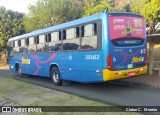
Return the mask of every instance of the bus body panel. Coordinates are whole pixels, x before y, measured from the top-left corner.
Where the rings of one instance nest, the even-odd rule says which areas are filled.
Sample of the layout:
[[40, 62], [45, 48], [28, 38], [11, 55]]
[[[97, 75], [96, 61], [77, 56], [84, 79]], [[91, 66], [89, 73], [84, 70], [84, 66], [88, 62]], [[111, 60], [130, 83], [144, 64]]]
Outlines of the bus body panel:
[[[135, 76], [141, 75], [147, 73], [146, 58], [147, 58], [146, 43], [147, 45], [145, 30], [145, 22], [143, 17], [133, 15], [127, 16], [129, 15], [123, 14], [122, 16], [119, 14], [110, 14], [106, 17], [108, 17], [108, 31], [105, 32], [108, 33], [108, 39], [109, 45], [106, 45], [108, 52], [106, 59], [107, 60], [107, 59], [110, 54], [111, 58], [112, 66], [111, 70], [106, 67], [107, 68], [103, 70], [103, 77], [104, 81], [107, 81], [112, 80], [125, 78]], [[109, 66], [108, 62], [106, 61], [106, 65]], [[129, 28], [126, 27], [130, 26], [129, 27]]]
[[[92, 51], [92, 52], [85, 51], [83, 52], [75, 52], [53, 53], [48, 54], [44, 53], [38, 54], [27, 54], [20, 56], [20, 55], [15, 58], [11, 59], [12, 61], [13, 62], [9, 64], [12, 66], [13, 65], [14, 66], [13, 69], [9, 69], [13, 72], [15, 72], [15, 63], [17, 60], [17, 62], [20, 66], [22, 69], [22, 73], [27, 74], [33, 75], [46, 77], [50, 77], [50, 66], [53, 64], [57, 65], [60, 71], [61, 77], [61, 79], [75, 81], [84, 82], [88, 82], [103, 81], [102, 66], [102, 55], [101, 51]], [[26, 62], [22, 62], [25, 58]], [[28, 59], [28, 64], [27, 62]]]
[[[146, 51], [143, 50], [146, 49], [146, 37], [144, 34], [144, 40], [143, 44], [135, 46], [128, 47], [118, 46], [114, 45], [111, 36], [118, 33], [111, 32], [110, 24], [110, 20], [109, 13], [101, 13], [89, 17], [84, 19], [79, 19], [75, 21], [68, 22], [54, 27], [50, 27], [39, 31], [35, 31], [36, 35], [44, 34], [50, 32], [61, 29], [70, 27], [69, 25], [73, 26], [80, 25], [85, 23], [89, 23], [92, 21], [101, 20], [101, 37], [97, 40], [102, 39], [100, 44], [102, 48], [93, 50], [67, 51], [53, 52], [37, 53], [33, 53], [19, 54], [14, 56], [9, 60], [10, 68], [10, 72], [16, 72], [15, 66], [17, 62], [22, 69], [22, 73], [39, 76], [46, 77], [50, 77], [52, 64], [57, 66], [60, 72], [61, 80], [67, 80], [81, 82], [100, 82], [118, 79], [139, 75], [147, 73], [147, 66], [145, 65]], [[13, 40], [16, 40], [28, 37], [32, 37], [35, 33], [33, 32], [26, 35], [21, 35], [23, 36], [13, 38]], [[113, 56], [112, 57], [112, 62], [113, 70], [109, 70], [108, 65], [109, 65], [107, 61], [109, 55]], [[115, 41], [120, 44], [124, 44], [123, 40]], [[113, 27], [114, 29], [114, 24]]]

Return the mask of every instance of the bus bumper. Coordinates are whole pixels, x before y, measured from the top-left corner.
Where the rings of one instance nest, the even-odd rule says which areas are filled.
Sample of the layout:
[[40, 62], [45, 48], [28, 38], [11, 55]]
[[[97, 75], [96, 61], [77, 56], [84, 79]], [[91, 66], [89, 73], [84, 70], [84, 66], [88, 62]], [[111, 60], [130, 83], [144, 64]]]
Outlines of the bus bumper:
[[103, 72], [103, 79], [104, 81], [108, 81], [113, 80], [126, 78], [140, 75], [148, 73], [147, 72], [147, 66], [142, 67], [133, 69], [125, 70], [115, 71], [111, 71], [107, 69], [104, 69]]

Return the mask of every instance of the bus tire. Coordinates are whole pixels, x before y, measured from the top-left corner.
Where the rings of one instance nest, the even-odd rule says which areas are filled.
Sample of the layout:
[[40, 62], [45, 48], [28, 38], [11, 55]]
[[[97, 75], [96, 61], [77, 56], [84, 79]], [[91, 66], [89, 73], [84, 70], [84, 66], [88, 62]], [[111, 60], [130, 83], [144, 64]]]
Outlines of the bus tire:
[[17, 65], [16, 66], [16, 72], [17, 76], [22, 77], [23, 77], [22, 73], [21, 72], [21, 68], [19, 64]]
[[53, 67], [51, 70], [51, 78], [54, 84], [58, 86], [62, 85], [62, 81], [60, 77], [60, 73], [58, 68], [57, 67]]

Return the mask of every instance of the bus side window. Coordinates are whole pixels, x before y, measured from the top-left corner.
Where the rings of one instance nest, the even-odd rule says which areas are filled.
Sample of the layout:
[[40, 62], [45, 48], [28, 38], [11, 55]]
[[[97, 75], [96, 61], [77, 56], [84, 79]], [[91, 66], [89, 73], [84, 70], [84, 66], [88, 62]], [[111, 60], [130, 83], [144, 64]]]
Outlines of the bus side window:
[[84, 37], [84, 26], [82, 26], [81, 29], [81, 37]]
[[29, 38], [27, 38], [26, 40], [25, 38], [25, 43], [27, 47], [27, 52], [25, 53], [28, 53], [28, 48], [29, 42]]
[[24, 44], [22, 44], [22, 40], [18, 40], [18, 42], [19, 52], [17, 53], [23, 53], [22, 47], [20, 47]]
[[13, 47], [15, 47], [15, 41], [13, 41]]
[[28, 46], [29, 44], [29, 38], [25, 39], [25, 45]]
[[80, 45], [79, 32], [79, 28], [78, 27], [76, 28], [71, 28], [66, 30], [66, 38], [67, 39], [63, 40], [63, 50], [69, 51], [70, 50], [78, 50]]
[[14, 46], [13, 51], [14, 49], [14, 54], [17, 54], [19, 52], [18, 41], [14, 41]]
[[59, 40], [62, 40], [61, 33], [61, 31], [59, 31], [59, 35], [57, 36], [59, 36]]
[[20, 51], [23, 53], [27, 53], [28, 49], [28, 46], [26, 42], [27, 42], [27, 39], [22, 39], [21, 42], [21, 46]]
[[51, 33], [48, 33], [48, 42], [51, 42]]
[[7, 49], [8, 53], [8, 56], [10, 56], [14, 55], [15, 42], [16, 41], [12, 41], [12, 43], [11, 41]]
[[28, 48], [29, 53], [34, 53], [36, 50], [36, 42], [34, 37], [30, 37], [29, 39], [29, 43]]
[[48, 43], [49, 42], [48, 39], [48, 34], [45, 34], [45, 42]]
[[45, 52], [46, 50], [46, 42], [45, 35], [39, 35], [41, 36], [37, 36], [37, 52]]
[[66, 30], [63, 30], [63, 40], [67, 39], [66, 38]]
[[51, 36], [51, 41], [48, 42], [48, 51], [52, 52], [53, 51], [61, 51], [62, 48], [60, 47], [62, 47], [61, 42], [61, 32], [60, 31], [58, 32], [52, 32], [50, 38]]
[[97, 35], [97, 25], [98, 24], [94, 23], [94, 35]]
[[76, 27], [76, 38], [79, 38], [80, 36], [79, 31], [79, 27]]
[[39, 36], [35, 36], [37, 37], [34, 37], [34, 42], [35, 44], [39, 44]]
[[[82, 36], [81, 49], [84, 50], [90, 50], [98, 48], [97, 47], [97, 37], [98, 39], [97, 34], [97, 24], [95, 23], [93, 24], [89, 24], [84, 26], [84, 35], [80, 35]], [[83, 29], [81, 30], [82, 32], [83, 34]]]

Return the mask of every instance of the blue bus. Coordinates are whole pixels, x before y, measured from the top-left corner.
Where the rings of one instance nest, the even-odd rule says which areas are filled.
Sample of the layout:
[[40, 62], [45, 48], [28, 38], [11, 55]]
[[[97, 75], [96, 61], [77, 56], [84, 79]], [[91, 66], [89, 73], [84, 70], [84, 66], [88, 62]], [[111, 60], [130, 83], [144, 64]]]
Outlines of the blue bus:
[[98, 14], [68, 22], [54, 26], [42, 29], [18, 36], [9, 39], [9, 46], [8, 50], [10, 70], [11, 72], [15, 72], [19, 75], [25, 74], [46, 77], [50, 77], [55, 85], [62, 85], [62, 80], [67, 81], [74, 81], [87, 83], [92, 82], [102, 82], [119, 79], [131, 77], [141, 75], [147, 73], [147, 57], [146, 44], [145, 19], [141, 15], [129, 13], [114, 12], [103, 12]]

